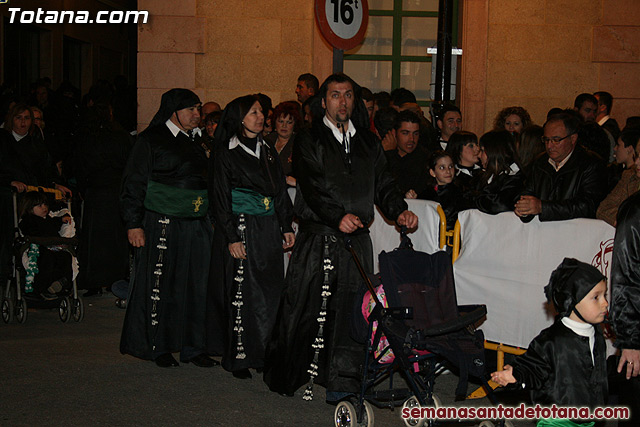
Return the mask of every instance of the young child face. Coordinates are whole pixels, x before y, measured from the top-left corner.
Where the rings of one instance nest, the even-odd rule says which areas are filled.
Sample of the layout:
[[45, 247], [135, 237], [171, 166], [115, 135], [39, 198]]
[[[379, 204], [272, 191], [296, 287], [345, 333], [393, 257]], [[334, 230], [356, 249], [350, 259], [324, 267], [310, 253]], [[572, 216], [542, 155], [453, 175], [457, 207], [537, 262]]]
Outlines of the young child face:
[[[597, 324], [603, 322], [607, 311], [608, 303], [606, 297], [607, 286], [604, 280], [598, 283], [575, 307], [579, 311], [582, 316], [588, 323]], [[573, 311], [569, 318], [583, 323]]]
[[33, 207], [33, 214], [37, 216], [42, 218], [46, 218], [49, 212], [49, 209], [47, 204], [43, 203], [41, 204]]
[[429, 170], [431, 176], [435, 178], [438, 185], [445, 185], [450, 184], [453, 180], [455, 173], [455, 167], [451, 158], [446, 156], [437, 160], [436, 164], [434, 169]]

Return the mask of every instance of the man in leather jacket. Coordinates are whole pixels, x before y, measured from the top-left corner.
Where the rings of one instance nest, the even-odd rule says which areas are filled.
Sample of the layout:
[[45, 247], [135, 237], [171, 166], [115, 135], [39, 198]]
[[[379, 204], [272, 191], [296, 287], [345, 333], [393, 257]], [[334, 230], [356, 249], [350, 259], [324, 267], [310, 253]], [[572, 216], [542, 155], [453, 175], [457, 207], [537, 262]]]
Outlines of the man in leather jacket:
[[640, 271], [638, 267], [640, 263], [640, 193], [636, 193], [623, 202], [618, 212], [616, 233], [615, 237], [611, 271], [611, 289], [612, 293], [610, 314], [611, 320], [616, 336], [614, 344], [621, 352], [617, 370], [620, 375], [609, 381], [617, 385], [621, 404], [630, 406], [632, 418], [625, 423], [619, 422], [619, 426], [636, 425], [640, 415], [640, 349]]
[[515, 206], [515, 212], [523, 222], [530, 222], [536, 214], [540, 221], [554, 221], [578, 218], [595, 218], [596, 209], [607, 193], [607, 182], [604, 162], [595, 155], [578, 145], [578, 129], [581, 123], [575, 115], [568, 113], [561, 113], [550, 117], [544, 126], [543, 140], [547, 152], [534, 161], [524, 193]]

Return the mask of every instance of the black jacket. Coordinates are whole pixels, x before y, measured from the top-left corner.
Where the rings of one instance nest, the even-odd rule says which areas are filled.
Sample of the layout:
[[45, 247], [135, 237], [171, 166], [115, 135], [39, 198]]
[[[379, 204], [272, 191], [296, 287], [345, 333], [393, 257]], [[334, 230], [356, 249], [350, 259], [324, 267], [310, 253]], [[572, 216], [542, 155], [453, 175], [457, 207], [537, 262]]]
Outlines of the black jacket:
[[310, 133], [300, 133], [293, 148], [293, 162], [294, 174], [297, 178], [298, 188], [294, 209], [296, 214], [301, 221], [301, 226], [310, 223], [320, 224], [328, 227], [337, 233], [341, 219], [348, 213], [358, 216], [363, 224], [367, 225], [374, 219], [374, 204], [379, 206], [386, 217], [394, 221], [407, 207], [402, 194], [388, 171], [384, 152], [381, 145], [370, 132], [359, 127], [351, 142], [350, 164], [340, 143], [334, 136], [330, 129], [320, 121]]
[[514, 174], [509, 174], [503, 173], [492, 179], [491, 183], [479, 189], [475, 192], [465, 194], [465, 204], [464, 209], [470, 209], [475, 208], [485, 213], [494, 215], [503, 212], [513, 211], [517, 200], [521, 194], [524, 187], [524, 175], [519, 171]]
[[386, 151], [385, 154], [390, 172], [398, 185], [402, 194], [406, 194], [410, 190], [414, 190], [417, 194], [424, 190], [428, 184], [428, 153], [418, 145], [413, 152], [400, 156], [397, 150]]
[[544, 405], [555, 404], [559, 406], [595, 407], [604, 405], [608, 394], [608, 387], [606, 367], [606, 345], [600, 327], [596, 325], [594, 348], [594, 361], [592, 362], [588, 337], [579, 336], [563, 324], [559, 319], [554, 324], [540, 333], [530, 344], [525, 354], [516, 358], [513, 364], [513, 376], [517, 379], [516, 387], [530, 390], [533, 403]]
[[456, 184], [452, 182], [451, 184], [443, 185], [428, 185], [428, 187], [417, 195], [418, 199], [435, 201], [439, 203], [445, 213], [447, 230], [451, 230], [454, 228], [458, 213], [461, 208], [462, 194], [460, 190]]
[[123, 176], [123, 182], [120, 200], [121, 206], [121, 212], [127, 229], [141, 228], [145, 211], [144, 202], [146, 194], [148, 181], [152, 180], [159, 183], [180, 188], [202, 190], [207, 188], [208, 162], [204, 151], [200, 143], [202, 137], [198, 137], [193, 141], [187, 136], [180, 132], [174, 137], [168, 127], [163, 124], [146, 130], [140, 134], [131, 151]]
[[282, 233], [293, 232], [291, 227], [293, 212], [291, 200], [287, 192], [286, 179], [276, 150], [265, 143], [261, 144], [260, 159], [248, 153], [238, 144], [235, 148], [229, 149], [229, 142], [219, 145], [214, 154], [212, 163], [213, 173], [209, 184], [212, 189], [212, 202], [216, 227], [219, 227], [224, 234], [228, 243], [233, 243], [242, 241], [237, 228], [238, 224], [237, 215], [233, 212], [231, 192], [236, 188], [250, 189], [264, 196], [272, 197], [275, 211]]
[[0, 129], [0, 186], [9, 186], [12, 181], [19, 181], [28, 185], [50, 187], [54, 187], [55, 183], [62, 183], [63, 179], [59, 176], [47, 149], [41, 137], [38, 130], [18, 141], [16, 141], [12, 134], [3, 129]]
[[619, 207], [611, 271], [611, 281], [612, 293], [610, 315], [616, 335], [615, 347], [629, 349], [640, 349], [640, 193], [634, 193]]
[[[557, 173], [549, 161], [549, 156], [545, 153], [533, 162], [524, 194], [536, 196], [542, 201], [542, 211], [539, 215], [540, 221], [551, 221], [566, 220], [576, 218], [595, 218], [597, 208], [607, 194], [607, 183], [605, 163], [594, 154], [577, 145], [567, 162]], [[523, 222], [530, 222], [534, 217], [530, 215], [521, 218]]]

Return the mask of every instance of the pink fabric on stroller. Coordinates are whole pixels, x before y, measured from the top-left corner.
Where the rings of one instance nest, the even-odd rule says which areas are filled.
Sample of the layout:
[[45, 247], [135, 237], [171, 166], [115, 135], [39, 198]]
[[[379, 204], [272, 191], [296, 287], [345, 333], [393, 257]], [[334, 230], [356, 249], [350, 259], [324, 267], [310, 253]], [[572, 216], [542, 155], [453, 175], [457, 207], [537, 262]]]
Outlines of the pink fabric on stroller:
[[[389, 363], [394, 360], [395, 356], [385, 335], [382, 334], [379, 342], [374, 352], [376, 359], [382, 354], [384, 355], [379, 360], [380, 363]], [[368, 321], [369, 316], [371, 313], [375, 304], [375, 300], [368, 290], [363, 297], [362, 312], [363, 317]], [[383, 285], [379, 285], [376, 289], [376, 293], [379, 301], [382, 301], [384, 307], [388, 309], [388, 304]], [[378, 326], [378, 322], [374, 320], [372, 330], [371, 341], [374, 342], [374, 338]]]

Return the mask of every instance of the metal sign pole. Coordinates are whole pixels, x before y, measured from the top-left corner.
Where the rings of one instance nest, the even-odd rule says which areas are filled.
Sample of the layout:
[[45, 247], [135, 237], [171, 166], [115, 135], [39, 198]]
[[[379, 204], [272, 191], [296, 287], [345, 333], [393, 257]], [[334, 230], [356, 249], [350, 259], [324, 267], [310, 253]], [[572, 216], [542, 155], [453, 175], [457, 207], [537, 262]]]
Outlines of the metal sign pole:
[[333, 50], [333, 73], [336, 73], [343, 72], [343, 56], [344, 51], [341, 49], [334, 47]]
[[451, 62], [452, 34], [453, 0], [439, 0], [438, 28], [437, 50], [436, 61], [436, 73], [435, 102], [443, 102], [450, 101], [451, 95], [450, 87], [451, 81]]

